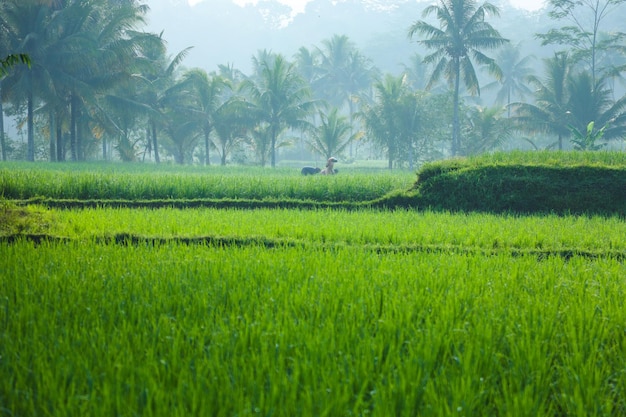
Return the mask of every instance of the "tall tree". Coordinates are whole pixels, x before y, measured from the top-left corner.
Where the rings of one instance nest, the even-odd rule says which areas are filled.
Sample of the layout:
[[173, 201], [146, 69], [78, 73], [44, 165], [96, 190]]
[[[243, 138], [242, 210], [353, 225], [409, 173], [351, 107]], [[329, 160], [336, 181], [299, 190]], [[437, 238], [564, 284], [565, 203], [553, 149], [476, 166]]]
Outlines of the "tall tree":
[[210, 165], [210, 148], [212, 144], [210, 137], [215, 125], [216, 114], [225, 101], [223, 92], [228, 86], [228, 81], [217, 74], [209, 75], [204, 70], [198, 69], [194, 69], [186, 72], [183, 76], [183, 83], [190, 95], [191, 102], [190, 115], [200, 128], [203, 134], [205, 151], [204, 160], [205, 165]]
[[[93, 23], [88, 25], [86, 29], [92, 41], [92, 48], [98, 51], [89, 55], [92, 63], [88, 74], [78, 73], [79, 77], [88, 87], [86, 95], [82, 94], [83, 114], [81, 124], [91, 130], [93, 138], [99, 140], [102, 146], [102, 157], [107, 159], [107, 135], [103, 133], [119, 131], [113, 122], [112, 113], [119, 116], [119, 112], [102, 102], [114, 94], [136, 98], [137, 86], [136, 79], [133, 75], [141, 71], [144, 59], [143, 52], [161, 44], [162, 40], [156, 35], [138, 31], [139, 27], [145, 24], [145, 18], [149, 10], [148, 6], [136, 0], [102, 0], [94, 4]], [[126, 123], [139, 120], [137, 109], [122, 117]], [[125, 125], [126, 135], [130, 132], [135, 133], [137, 125]], [[129, 106], [125, 106], [125, 111], [130, 110]], [[130, 86], [130, 91], [124, 90]], [[71, 68], [68, 72], [76, 71]]]
[[309, 130], [309, 137], [308, 144], [313, 151], [321, 155], [326, 159], [341, 152], [352, 142], [363, 136], [362, 132], [352, 133], [352, 126], [347, 117], [339, 115], [337, 107], [333, 107], [328, 114], [320, 112], [319, 116], [320, 120], [320, 124]]
[[273, 55], [268, 59], [260, 59], [256, 57], [252, 60], [258, 71], [256, 79], [247, 79], [242, 82], [241, 89], [250, 96], [260, 121], [268, 124], [270, 139], [271, 166], [275, 168], [276, 160], [276, 145], [278, 137], [285, 129], [290, 128], [302, 129], [309, 125], [307, 119], [315, 108], [316, 104], [311, 98], [310, 88], [298, 72], [294, 64], [290, 63], [281, 55]]
[[[234, 148], [247, 139], [250, 131], [261, 128], [266, 129], [264, 133], [271, 132], [271, 126], [265, 122], [259, 122], [259, 109], [241, 97], [237, 96], [233, 96], [216, 110], [214, 117], [214, 127], [217, 138], [217, 149], [220, 156], [220, 164], [225, 167], [227, 158]], [[266, 139], [266, 136], [261, 139]]]
[[527, 79], [532, 75], [533, 71], [530, 64], [533, 57], [529, 55], [521, 57], [521, 51], [519, 43], [518, 45], [505, 45], [499, 52], [496, 58], [496, 61], [501, 69], [501, 78], [485, 86], [484, 89], [499, 87], [496, 96], [495, 103], [499, 105], [507, 105], [507, 117], [511, 116], [511, 105], [513, 98], [521, 100], [533, 93], [527, 84]]
[[626, 135], [626, 95], [616, 102], [612, 98], [612, 90], [606, 87], [606, 78], [599, 78], [594, 84], [592, 75], [587, 70], [574, 74], [569, 74], [567, 86], [569, 91], [568, 112], [568, 126], [573, 133], [588, 132], [587, 137], [595, 137], [607, 140], [623, 139]]
[[34, 161], [35, 157], [34, 128], [34, 110], [39, 98], [37, 93], [44, 90], [41, 81], [46, 69], [44, 56], [51, 43], [52, 33], [48, 29], [54, 27], [50, 22], [53, 9], [47, 5], [35, 3], [25, 3], [18, 0], [8, 0], [2, 3], [2, 11], [3, 21], [12, 28], [15, 42], [12, 46], [22, 53], [27, 54], [31, 61], [31, 68], [18, 67], [5, 79], [3, 91], [16, 105], [25, 104], [27, 113], [26, 117], [27, 133], [27, 161]]
[[[359, 101], [357, 96], [370, 89], [372, 81], [378, 74], [377, 70], [369, 59], [363, 55], [346, 35], [335, 35], [322, 42], [323, 47], [316, 49], [320, 58], [319, 71], [320, 75], [313, 84], [323, 92], [324, 99], [339, 109], [347, 108], [350, 125], [354, 124], [353, 116], [356, 111], [356, 105]], [[353, 153], [352, 146], [350, 146], [350, 157]]]
[[160, 159], [158, 141], [159, 130], [163, 127], [162, 120], [164, 109], [164, 102], [168, 100], [172, 94], [175, 94], [180, 88], [176, 83], [177, 70], [192, 47], [185, 48], [173, 57], [169, 57], [166, 53], [165, 44], [161, 43], [146, 51], [145, 58], [152, 64], [144, 72], [138, 75], [144, 83], [139, 94], [139, 101], [149, 108], [148, 117], [148, 125], [149, 139], [152, 143], [152, 148], [154, 152], [154, 158], [156, 163], [160, 163]]
[[542, 133], [553, 134], [557, 136], [557, 144], [559, 150], [563, 149], [563, 140], [571, 134], [568, 127], [570, 110], [568, 108], [569, 99], [568, 80], [570, 69], [569, 55], [565, 53], [555, 53], [552, 58], [544, 60], [545, 70], [545, 75], [542, 79], [531, 75], [529, 82], [535, 89], [535, 103], [514, 103], [513, 106], [516, 111], [514, 117], [518, 125], [522, 130], [532, 133]]
[[294, 56], [294, 61], [299, 72], [306, 82], [308, 82], [311, 87], [316, 83], [318, 77], [320, 77], [321, 70], [319, 60], [319, 53], [315, 53], [318, 51], [312, 51], [305, 47], [300, 47], [298, 51]]
[[484, 108], [476, 106], [468, 110], [467, 125], [467, 140], [462, 150], [464, 155], [473, 155], [487, 152], [503, 144], [512, 137], [514, 131], [511, 119], [502, 117], [504, 109], [500, 107], [492, 107]]
[[374, 143], [386, 151], [388, 159], [388, 169], [392, 170], [394, 161], [399, 160], [399, 153], [402, 148], [407, 149], [411, 147], [409, 143], [419, 130], [419, 111], [415, 95], [409, 90], [406, 75], [397, 77], [387, 74], [384, 79], [374, 84], [374, 103], [364, 105], [364, 109], [360, 114], [364, 121], [366, 129]]
[[133, 68], [131, 61], [137, 57], [138, 40], [147, 36], [132, 31], [133, 26], [144, 23], [143, 17], [148, 10], [148, 6], [139, 4], [136, 0], [95, 0], [90, 2], [65, 0], [45, 1], [34, 0], [26, 2], [13, 0], [2, 3], [2, 16], [16, 28], [17, 47], [27, 53], [32, 63], [32, 71], [15, 71], [8, 80], [9, 97], [16, 103], [24, 100], [27, 109], [28, 143], [28, 159], [32, 160], [34, 156], [33, 118], [35, 106], [47, 115], [50, 122], [51, 141], [50, 146], [52, 160], [53, 154], [52, 132], [56, 131], [58, 160], [63, 160], [64, 146], [61, 139], [63, 130], [69, 130], [73, 159], [82, 159], [84, 155], [81, 142], [84, 135], [95, 137], [106, 117], [99, 101], [103, 94], [117, 84], [121, 77], [128, 77]]
[[[626, 0], [547, 0], [551, 9], [549, 15], [552, 19], [568, 21], [567, 25], [557, 29], [551, 29], [547, 33], [535, 35], [542, 40], [542, 45], [554, 44], [561, 45], [566, 45], [574, 49], [573, 56], [575, 60], [586, 59], [594, 84], [598, 76], [597, 62], [599, 50], [615, 48], [615, 42], [604, 42], [600, 44], [600, 33], [604, 19], [619, 6], [626, 2]], [[616, 33], [614, 40], [618, 41], [621, 34]]]
[[417, 34], [427, 36], [418, 42], [434, 52], [424, 58], [425, 63], [435, 65], [429, 84], [429, 88], [443, 76], [453, 89], [453, 109], [452, 154], [456, 155], [460, 148], [460, 124], [459, 103], [461, 80], [468, 92], [473, 95], [480, 95], [480, 86], [473, 62], [487, 66], [492, 74], [499, 76], [500, 72], [495, 60], [485, 55], [481, 50], [488, 49], [495, 49], [508, 42], [486, 20], [487, 15], [499, 16], [499, 9], [491, 3], [486, 2], [479, 6], [472, 0], [439, 0], [438, 4], [429, 6], [423, 11], [423, 18], [435, 13], [439, 23], [439, 27], [422, 20], [415, 22], [409, 29], [408, 35], [410, 39]]

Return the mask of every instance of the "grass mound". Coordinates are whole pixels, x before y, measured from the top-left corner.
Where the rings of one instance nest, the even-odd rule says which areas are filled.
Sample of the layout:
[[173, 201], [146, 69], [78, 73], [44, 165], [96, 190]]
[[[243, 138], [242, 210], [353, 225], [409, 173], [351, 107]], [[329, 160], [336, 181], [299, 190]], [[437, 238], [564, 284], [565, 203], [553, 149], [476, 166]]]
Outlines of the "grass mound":
[[391, 196], [394, 200], [410, 199], [419, 207], [457, 211], [478, 211], [491, 212], [581, 214], [626, 215], [626, 155], [614, 153], [540, 152], [487, 155], [483, 157], [442, 161], [424, 165], [413, 188], [408, 194]]

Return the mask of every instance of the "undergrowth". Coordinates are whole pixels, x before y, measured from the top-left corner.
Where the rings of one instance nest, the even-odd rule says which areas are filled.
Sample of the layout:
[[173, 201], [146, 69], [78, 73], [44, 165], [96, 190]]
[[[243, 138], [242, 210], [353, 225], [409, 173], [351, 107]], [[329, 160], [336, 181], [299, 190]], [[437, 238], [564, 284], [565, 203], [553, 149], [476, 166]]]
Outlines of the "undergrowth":
[[37, 206], [19, 206], [14, 202], [0, 198], [0, 236], [5, 236], [17, 234], [32, 233], [43, 233], [47, 230], [52, 219], [50, 214], [44, 208]]

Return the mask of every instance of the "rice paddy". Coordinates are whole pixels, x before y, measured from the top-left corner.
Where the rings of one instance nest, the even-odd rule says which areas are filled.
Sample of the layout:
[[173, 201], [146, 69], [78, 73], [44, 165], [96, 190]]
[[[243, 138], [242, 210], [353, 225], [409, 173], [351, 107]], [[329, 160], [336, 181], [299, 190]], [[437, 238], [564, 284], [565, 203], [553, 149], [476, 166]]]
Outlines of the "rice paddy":
[[619, 217], [461, 214], [425, 211], [259, 209], [255, 210], [91, 208], [76, 210], [29, 207], [37, 216], [37, 224], [5, 233], [0, 246], [0, 415], [109, 416], [251, 416], [626, 416], [626, 310], [621, 306], [626, 292], [626, 224]]

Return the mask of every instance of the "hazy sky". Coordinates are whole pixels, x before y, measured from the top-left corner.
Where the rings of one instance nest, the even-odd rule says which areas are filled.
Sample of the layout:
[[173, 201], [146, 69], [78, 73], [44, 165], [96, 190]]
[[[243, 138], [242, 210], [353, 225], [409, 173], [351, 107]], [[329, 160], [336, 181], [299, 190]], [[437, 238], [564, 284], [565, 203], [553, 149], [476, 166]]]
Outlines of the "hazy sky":
[[[544, 3], [544, 0], [508, 0], [513, 6], [529, 10], [536, 10], [542, 7]], [[306, 5], [310, 0], [278, 0], [278, 2], [289, 6], [292, 8], [292, 15], [304, 12]], [[236, 4], [242, 6], [249, 4], [257, 4], [260, 0], [231, 0]], [[207, 0], [188, 0], [189, 4], [193, 5]]]

